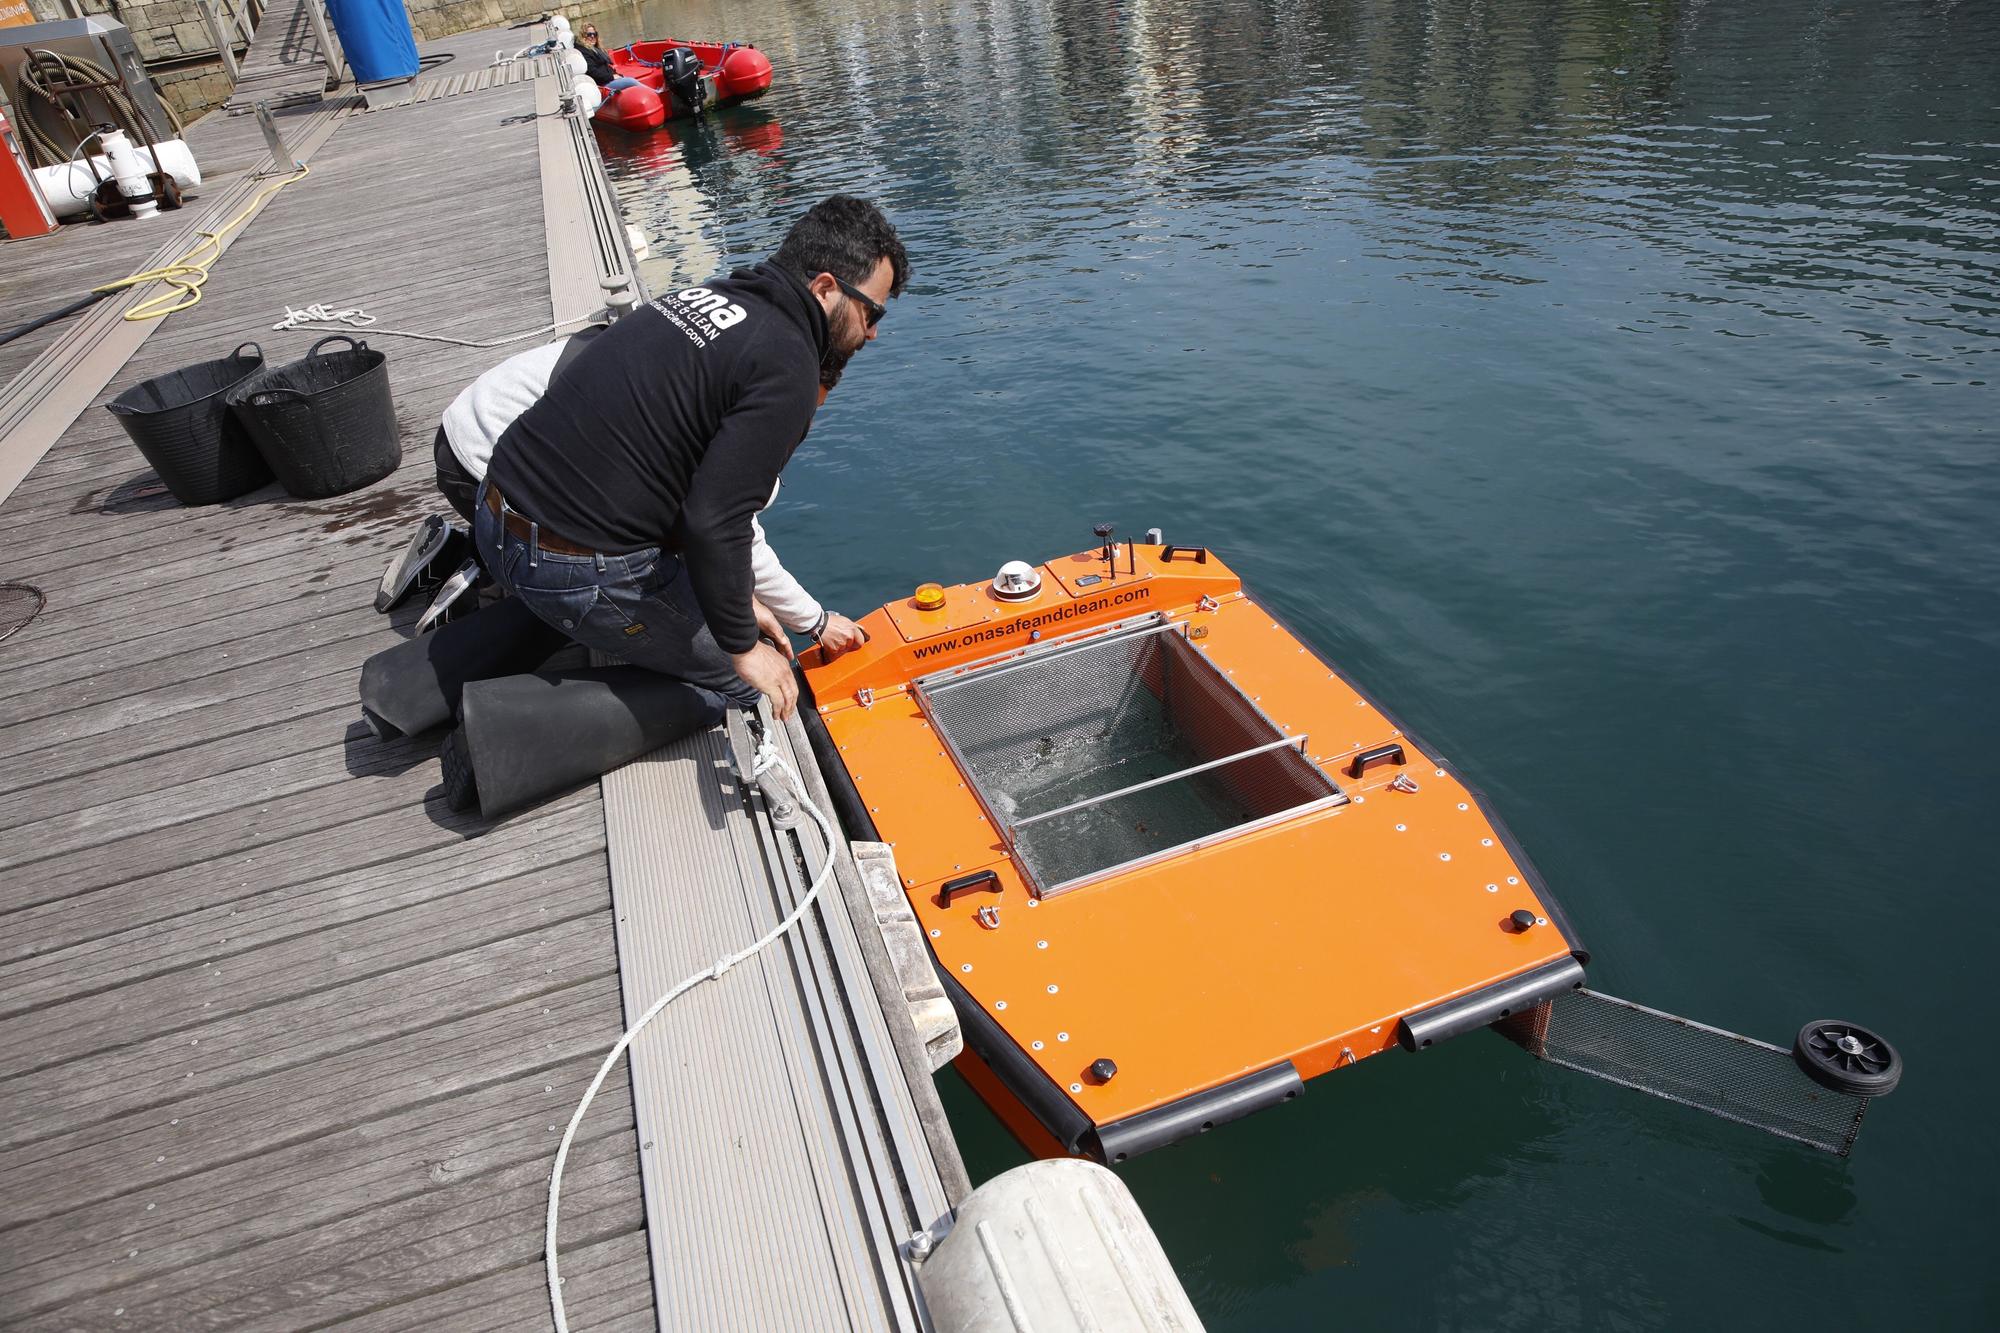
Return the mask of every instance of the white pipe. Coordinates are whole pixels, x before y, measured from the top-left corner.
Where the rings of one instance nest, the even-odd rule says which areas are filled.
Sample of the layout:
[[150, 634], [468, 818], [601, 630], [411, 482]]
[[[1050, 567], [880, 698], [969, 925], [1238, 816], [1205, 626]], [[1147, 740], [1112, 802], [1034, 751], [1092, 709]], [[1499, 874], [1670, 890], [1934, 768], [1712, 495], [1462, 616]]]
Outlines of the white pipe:
[[118, 190], [135, 218], [147, 218], [157, 215], [159, 210], [148, 175], [149, 161], [141, 157], [123, 131], [114, 129], [103, 132], [100, 136]]

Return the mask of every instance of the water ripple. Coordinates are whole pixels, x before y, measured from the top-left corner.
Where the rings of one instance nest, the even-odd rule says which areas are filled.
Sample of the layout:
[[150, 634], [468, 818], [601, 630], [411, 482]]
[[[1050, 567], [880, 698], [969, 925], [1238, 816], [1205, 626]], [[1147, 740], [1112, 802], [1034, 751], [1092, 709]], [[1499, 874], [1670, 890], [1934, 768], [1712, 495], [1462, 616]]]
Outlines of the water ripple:
[[[1982, 838], [1992, 805], [2000, 585], [1992, 357], [2000, 337], [2000, 4], [1679, 4], [1655, 0], [1257, 0], [870, 0], [800, 7], [769, 0], [700, 0], [593, 14], [608, 29], [749, 36], [770, 53], [779, 81], [763, 102], [606, 149], [629, 216], [656, 238], [655, 285], [767, 254], [800, 210], [835, 189], [880, 198], [904, 232], [916, 278], [815, 424], [768, 527], [816, 592], [852, 611], [938, 578], [1081, 546], [1098, 517], [1213, 543], [1312, 637], [1487, 783], [1600, 948], [1600, 970], [1647, 998], [1780, 1039], [1825, 997], [1932, 1047], [1935, 1072], [1981, 1042], [1988, 960], [1967, 946], [2000, 930]], [[2000, 1176], [1992, 1138], [1966, 1132], [2000, 1096], [1984, 1066], [1911, 1079], [1865, 1144], [1839, 1209], [1778, 1150], [1474, 1051], [1434, 1064], [1371, 1062], [1245, 1134], [1216, 1134], [1129, 1173], [1214, 1328], [1365, 1327], [1885, 1325], [1908, 1320], [1897, 1293], [1923, 1291], [1927, 1326], [1978, 1326], [1984, 1206], [1961, 1182]], [[1829, 1280], [1825, 1249], [1866, 1254], [1874, 1283]]]

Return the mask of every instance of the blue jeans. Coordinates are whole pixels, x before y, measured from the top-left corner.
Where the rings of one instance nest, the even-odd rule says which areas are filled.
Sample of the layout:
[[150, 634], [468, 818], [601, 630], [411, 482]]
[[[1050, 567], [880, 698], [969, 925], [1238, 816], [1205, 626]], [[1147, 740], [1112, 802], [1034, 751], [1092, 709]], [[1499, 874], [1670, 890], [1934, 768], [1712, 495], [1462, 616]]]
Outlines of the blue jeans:
[[627, 87], [643, 86], [638, 80], [624, 76], [617, 76], [601, 87], [601, 93], [606, 97]]
[[508, 532], [487, 501], [487, 487], [482, 484], [474, 512], [474, 544], [488, 571], [531, 612], [576, 642], [629, 662], [685, 681], [713, 697], [718, 722], [728, 704], [753, 708], [761, 693], [741, 679], [709, 631], [680, 559], [655, 547], [617, 555], [581, 556], [540, 550], [539, 542]]

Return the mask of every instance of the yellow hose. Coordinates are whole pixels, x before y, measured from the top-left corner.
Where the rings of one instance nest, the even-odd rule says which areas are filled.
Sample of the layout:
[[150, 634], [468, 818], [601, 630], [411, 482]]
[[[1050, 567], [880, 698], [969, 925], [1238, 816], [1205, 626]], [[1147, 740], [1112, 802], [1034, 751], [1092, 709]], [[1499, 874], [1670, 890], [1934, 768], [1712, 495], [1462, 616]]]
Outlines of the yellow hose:
[[212, 265], [220, 255], [222, 238], [246, 221], [268, 197], [309, 174], [309, 167], [301, 163], [292, 175], [261, 188], [240, 212], [215, 230], [198, 232], [199, 241], [173, 263], [91, 289], [95, 292], [108, 294], [154, 281], [165, 283], [171, 290], [144, 299], [123, 314], [123, 320], [135, 322], [159, 318], [197, 305]]

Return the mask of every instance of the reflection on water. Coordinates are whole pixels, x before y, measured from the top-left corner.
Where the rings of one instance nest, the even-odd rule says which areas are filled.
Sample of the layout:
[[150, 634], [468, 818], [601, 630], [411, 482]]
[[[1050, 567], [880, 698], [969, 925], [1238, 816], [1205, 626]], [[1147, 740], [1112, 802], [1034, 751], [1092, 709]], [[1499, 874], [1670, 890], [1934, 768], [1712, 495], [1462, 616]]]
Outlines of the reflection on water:
[[724, 251], [703, 230], [710, 223], [709, 190], [732, 190], [737, 200], [749, 204], [754, 178], [742, 179], [743, 155], [773, 158], [783, 149], [784, 139], [781, 123], [751, 104], [699, 119], [682, 119], [645, 134], [598, 131], [611, 179], [624, 184], [629, 201], [638, 190], [645, 206], [630, 213], [639, 220], [654, 253], [640, 264], [640, 278], [654, 292], [710, 277], [726, 267]]
[[[1996, 919], [1983, 833], [1993, 801], [1994, 655], [2000, 644], [1992, 376], [2000, 319], [2000, 5], [1948, 0], [1782, 0], [1747, 6], [1676, 0], [910, 1], [699, 3], [592, 11], [607, 33], [752, 39], [777, 69], [764, 100], [607, 149], [630, 218], [656, 240], [655, 286], [764, 255], [810, 202], [840, 188], [881, 199], [905, 233], [915, 279], [814, 425], [767, 526], [789, 563], [831, 604], [855, 612], [910, 588], [1090, 545], [1093, 520], [1210, 543], [1312, 639], [1486, 787], [1592, 942], [1597, 985], [1778, 1041], [1824, 1010], [1876, 1022], [1903, 1045], [1911, 1077], [1875, 1112], [1853, 1163], [1776, 1167], [1792, 1150], [1536, 1066], [1484, 1037], [1331, 1075], [1287, 1107], [1125, 1168], [1212, 1327], [1890, 1324], [1919, 1290], [1928, 1326], [1979, 1326], [1986, 1205], [1969, 1185], [2000, 1173], [1982, 1123], [2000, 1088], [1976, 1061]], [[1014, 1160], [975, 1101], [951, 1093], [975, 1176]], [[1220, 1004], [1241, 1003], [1254, 978], [1189, 978]], [[1301, 891], [1367, 894], [1331, 865]], [[1869, 1282], [1839, 1280], [1862, 1255]]]

